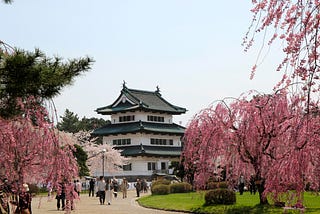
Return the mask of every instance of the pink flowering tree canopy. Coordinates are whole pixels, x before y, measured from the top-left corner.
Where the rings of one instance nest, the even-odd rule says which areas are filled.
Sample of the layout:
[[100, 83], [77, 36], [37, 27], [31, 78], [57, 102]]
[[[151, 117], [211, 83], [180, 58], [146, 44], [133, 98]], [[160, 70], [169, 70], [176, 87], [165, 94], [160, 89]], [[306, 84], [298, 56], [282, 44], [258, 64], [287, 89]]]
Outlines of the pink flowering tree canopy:
[[[24, 114], [16, 116], [10, 119], [4, 119], [0, 118], [1, 129], [0, 134], [0, 156], [1, 174], [2, 178], [5, 177], [12, 182], [17, 180], [20, 185], [24, 182], [35, 183], [56, 183], [64, 179], [70, 179], [77, 175], [77, 165], [72, 153], [73, 148], [70, 139], [65, 137], [55, 130], [52, 123], [48, 121], [48, 115], [46, 109], [40, 105], [34, 104], [31, 110], [25, 106], [20, 108], [24, 110]], [[30, 98], [27, 102], [29, 104], [33, 102]]]
[[185, 144], [182, 157], [186, 169], [192, 169], [194, 174], [194, 184], [199, 188], [206, 189], [207, 182], [223, 169], [226, 169], [226, 178], [230, 187], [235, 187], [240, 175], [244, 175], [247, 181], [253, 174], [258, 185], [258, 189], [261, 204], [268, 204], [267, 195], [271, 195], [276, 201], [285, 196], [286, 191], [295, 188], [297, 198], [296, 205], [302, 206], [302, 193], [307, 182], [317, 189], [319, 182], [319, 159], [317, 153], [319, 149], [319, 118], [318, 113], [311, 117], [306, 114], [303, 102], [299, 96], [290, 96], [283, 90], [271, 95], [256, 94], [250, 99], [243, 97], [229, 102], [221, 101], [203, 110], [195, 116], [188, 126], [185, 135]]
[[61, 188], [60, 182], [68, 182], [78, 175], [78, 170], [77, 163], [73, 155], [74, 149], [72, 139], [57, 131], [54, 127], [55, 109], [50, 107], [54, 105], [45, 105], [55, 96], [59, 94], [62, 88], [72, 83], [73, 79], [89, 69], [92, 61], [89, 57], [71, 60], [63, 63], [62, 59], [57, 57], [53, 59], [46, 57], [41, 51], [37, 49], [33, 52], [29, 52], [12, 48], [6, 44], [0, 42], [0, 89], [0, 172], [1, 178], [7, 178], [12, 185], [12, 191], [19, 191], [23, 182], [34, 183], [50, 183], [53, 188]]
[[[262, 47], [266, 47], [265, 42], [269, 46], [273, 44], [278, 40], [281, 45], [284, 56], [277, 69], [279, 71], [283, 70], [283, 77], [278, 86], [287, 86], [293, 83], [302, 83], [302, 90], [305, 91], [305, 99], [308, 100], [307, 105], [307, 110], [309, 110], [308, 106], [311, 102], [311, 94], [319, 91], [319, 81], [320, 73], [319, 64], [320, 24], [320, 0], [310, 0], [306, 1], [298, 0], [285, 0], [281, 1], [265, 0], [258, 1], [252, 0], [253, 6], [252, 10], [253, 16], [252, 23], [244, 39], [245, 51], [247, 51], [254, 43], [258, 33], [263, 33]], [[252, 78], [257, 68], [257, 64], [253, 66]]]
[[121, 170], [121, 167], [127, 163], [129, 159], [121, 155], [121, 151], [114, 149], [111, 145], [105, 144], [96, 144], [97, 138], [92, 138], [90, 132], [91, 131], [78, 131], [80, 132], [74, 133], [74, 137], [78, 140], [77, 141], [83, 149], [83, 150], [87, 152], [88, 156], [87, 164], [92, 175], [96, 172], [101, 172], [104, 164], [105, 172], [115, 172]]

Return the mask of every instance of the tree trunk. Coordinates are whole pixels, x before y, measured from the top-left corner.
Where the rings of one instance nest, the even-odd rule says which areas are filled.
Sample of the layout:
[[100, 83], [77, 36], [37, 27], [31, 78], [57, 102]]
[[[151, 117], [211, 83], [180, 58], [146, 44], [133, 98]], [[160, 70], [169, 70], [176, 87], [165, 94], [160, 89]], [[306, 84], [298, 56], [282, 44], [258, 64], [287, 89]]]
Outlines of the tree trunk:
[[269, 204], [267, 199], [263, 194], [263, 193], [265, 189], [265, 182], [262, 178], [262, 180], [258, 180], [257, 183], [257, 188], [259, 193], [260, 205], [264, 205]]

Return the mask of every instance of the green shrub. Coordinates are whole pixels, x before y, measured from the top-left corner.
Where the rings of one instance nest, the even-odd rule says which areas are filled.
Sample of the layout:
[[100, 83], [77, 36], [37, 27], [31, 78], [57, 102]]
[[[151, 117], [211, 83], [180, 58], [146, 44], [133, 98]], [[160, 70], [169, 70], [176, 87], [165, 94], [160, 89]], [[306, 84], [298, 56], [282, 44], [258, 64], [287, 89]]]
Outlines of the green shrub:
[[188, 184], [190, 183], [183, 182], [181, 183], [176, 183], [170, 184], [170, 193], [182, 193], [191, 192], [192, 190], [192, 185]]
[[156, 185], [152, 185], [151, 189], [152, 195], [165, 195], [170, 193], [170, 190], [169, 185], [162, 184], [158, 184]]
[[161, 184], [166, 185], [170, 185], [171, 183], [171, 181], [164, 179], [158, 179], [160, 180], [156, 180], [152, 182], [152, 186], [155, 186]]
[[34, 184], [30, 184], [28, 185], [29, 189], [30, 194], [31, 193], [38, 194], [40, 192], [40, 188], [36, 185]]
[[234, 191], [226, 189], [214, 189], [216, 190], [211, 190], [206, 193], [205, 196], [205, 205], [224, 204], [234, 204], [236, 201], [236, 195]]
[[219, 189], [217, 188], [224, 189], [228, 188], [228, 186], [227, 182], [223, 182], [225, 181], [221, 182], [211, 182], [207, 183], [207, 188], [208, 190], [215, 189]]

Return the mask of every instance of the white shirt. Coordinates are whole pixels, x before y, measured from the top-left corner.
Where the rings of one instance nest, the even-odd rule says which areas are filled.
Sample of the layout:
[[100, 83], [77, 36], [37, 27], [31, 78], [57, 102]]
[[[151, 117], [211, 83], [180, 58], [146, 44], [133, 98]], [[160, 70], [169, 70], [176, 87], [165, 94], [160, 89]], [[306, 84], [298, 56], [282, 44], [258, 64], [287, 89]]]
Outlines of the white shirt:
[[99, 180], [97, 184], [98, 190], [99, 191], [105, 191], [106, 187], [106, 184], [104, 180]]

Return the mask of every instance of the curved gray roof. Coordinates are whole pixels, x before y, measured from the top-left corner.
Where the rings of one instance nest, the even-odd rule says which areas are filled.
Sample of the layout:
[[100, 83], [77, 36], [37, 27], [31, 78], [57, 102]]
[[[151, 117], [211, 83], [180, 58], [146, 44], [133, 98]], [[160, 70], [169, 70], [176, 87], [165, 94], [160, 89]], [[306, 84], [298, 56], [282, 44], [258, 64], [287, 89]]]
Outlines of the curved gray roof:
[[[155, 112], [174, 114], [182, 114], [186, 112], [186, 109], [172, 104], [165, 100], [161, 95], [159, 89], [155, 91], [147, 91], [134, 89], [130, 89], [124, 86], [119, 97], [110, 105], [104, 107], [98, 108], [96, 110], [98, 114], [107, 115], [113, 114], [113, 113], [130, 111], [141, 110]], [[127, 100], [124, 103], [119, 100], [124, 97], [125, 96]]]
[[109, 124], [102, 127], [94, 130], [91, 135], [98, 136], [103, 136], [114, 135], [130, 133], [136, 133], [140, 132], [147, 133], [157, 133], [162, 134], [177, 135], [181, 136], [184, 134], [185, 128], [181, 126], [174, 123], [170, 124], [164, 123], [155, 123], [138, 121], [138, 122], [123, 123]]

